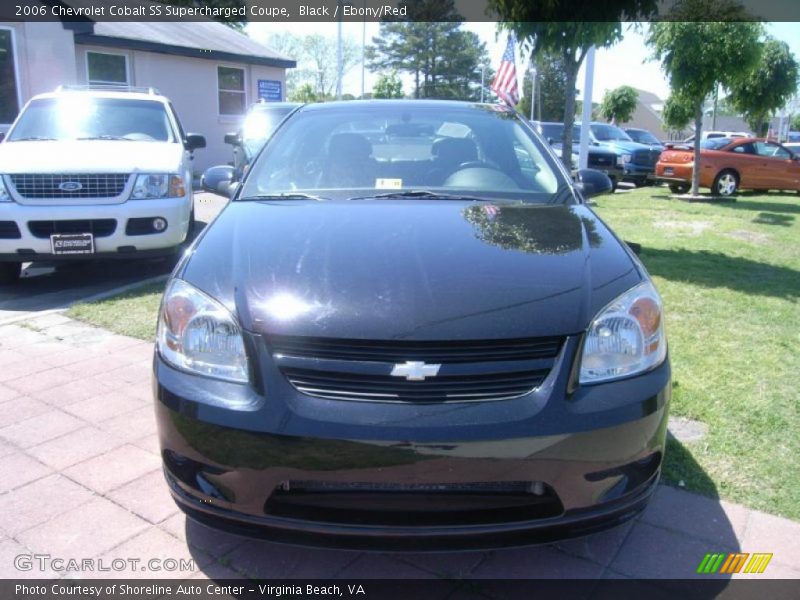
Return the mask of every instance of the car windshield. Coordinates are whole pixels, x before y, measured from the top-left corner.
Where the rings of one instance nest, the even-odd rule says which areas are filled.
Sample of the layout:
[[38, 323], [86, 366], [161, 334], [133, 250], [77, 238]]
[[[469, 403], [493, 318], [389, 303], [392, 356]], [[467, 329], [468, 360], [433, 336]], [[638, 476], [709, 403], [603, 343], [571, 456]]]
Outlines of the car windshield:
[[241, 137], [243, 145], [248, 156], [253, 158], [260, 150], [266, 141], [284, 118], [295, 106], [273, 107], [261, 107], [259, 106], [252, 109], [246, 117], [243, 123]]
[[65, 94], [61, 97], [33, 100], [23, 112], [8, 136], [8, 141], [42, 140], [115, 139], [135, 141], [164, 142], [174, 142], [175, 138], [164, 104], [158, 101], [118, 98], [101, 98], [78, 94]]
[[276, 196], [300, 198], [305, 194], [320, 198], [340, 198], [402, 196], [407, 198], [434, 197], [450, 198], [463, 196], [541, 202], [551, 201], [560, 184], [565, 183], [560, 171], [533, 134], [514, 113], [501, 108], [478, 105], [401, 101], [318, 105], [299, 110], [270, 139], [249, 173], [238, 198], [243, 199]]
[[730, 144], [734, 140], [726, 137], [720, 137], [716, 138], [711, 138], [701, 141], [700, 147], [706, 149], [717, 150], [722, 148]]
[[645, 131], [627, 130], [628, 135], [635, 141], [640, 143], [649, 144], [660, 144], [660, 141], [653, 135], [649, 132]]
[[612, 125], [602, 124], [592, 124], [590, 127], [592, 133], [596, 140], [601, 141], [632, 141], [631, 137], [620, 128]]

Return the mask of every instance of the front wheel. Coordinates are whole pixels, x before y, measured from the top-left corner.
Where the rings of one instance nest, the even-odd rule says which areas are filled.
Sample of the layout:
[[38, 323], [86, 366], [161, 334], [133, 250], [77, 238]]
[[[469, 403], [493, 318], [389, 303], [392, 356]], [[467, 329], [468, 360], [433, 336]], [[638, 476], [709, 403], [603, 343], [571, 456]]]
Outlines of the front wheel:
[[669, 186], [670, 191], [675, 194], [684, 194], [688, 193], [690, 189], [690, 185], [687, 183], [677, 183], [671, 184]]
[[731, 170], [724, 170], [717, 175], [712, 187], [712, 194], [717, 196], [726, 197], [730, 197], [736, 194], [739, 182], [737, 174]]
[[20, 278], [21, 272], [21, 263], [13, 262], [2, 262], [0, 265], [0, 284], [11, 284], [15, 282]]

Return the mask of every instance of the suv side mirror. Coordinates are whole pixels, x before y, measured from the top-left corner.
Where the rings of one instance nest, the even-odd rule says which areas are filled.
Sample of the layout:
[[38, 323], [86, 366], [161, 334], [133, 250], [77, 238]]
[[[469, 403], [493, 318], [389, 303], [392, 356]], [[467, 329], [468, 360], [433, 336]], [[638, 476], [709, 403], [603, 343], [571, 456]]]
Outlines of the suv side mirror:
[[206, 147], [206, 140], [203, 135], [191, 133], [186, 133], [185, 145], [186, 149], [190, 151]]
[[576, 174], [576, 186], [585, 198], [588, 198], [610, 192], [613, 186], [609, 177], [603, 172], [593, 169], [579, 169]]
[[224, 139], [224, 143], [235, 146], [241, 145], [241, 138], [238, 132], [233, 132], [225, 134]]
[[201, 178], [201, 187], [206, 191], [219, 195], [231, 198], [237, 187], [234, 181], [235, 171], [233, 167], [226, 165], [217, 166], [211, 167], [204, 172]]

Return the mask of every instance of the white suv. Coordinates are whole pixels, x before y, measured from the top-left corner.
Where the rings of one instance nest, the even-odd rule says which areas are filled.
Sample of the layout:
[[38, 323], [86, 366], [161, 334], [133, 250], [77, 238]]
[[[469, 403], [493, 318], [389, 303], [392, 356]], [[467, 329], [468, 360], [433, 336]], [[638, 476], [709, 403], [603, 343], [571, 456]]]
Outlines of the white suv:
[[170, 101], [153, 90], [77, 88], [60, 90], [36, 96], [26, 104], [0, 145], [0, 282], [8, 283], [18, 278], [22, 261], [152, 257], [173, 254], [186, 239], [193, 222], [192, 151], [206, 146], [204, 136], [184, 133]]

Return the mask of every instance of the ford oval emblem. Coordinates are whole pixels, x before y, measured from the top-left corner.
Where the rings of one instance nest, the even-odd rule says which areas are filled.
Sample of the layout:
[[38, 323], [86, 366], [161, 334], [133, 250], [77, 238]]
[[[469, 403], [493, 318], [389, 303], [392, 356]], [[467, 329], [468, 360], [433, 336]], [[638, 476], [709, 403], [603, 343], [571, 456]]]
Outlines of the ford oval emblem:
[[80, 191], [83, 187], [81, 183], [76, 181], [65, 181], [58, 185], [58, 189], [65, 192], [73, 192]]

